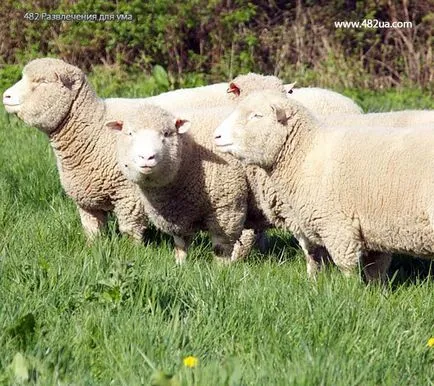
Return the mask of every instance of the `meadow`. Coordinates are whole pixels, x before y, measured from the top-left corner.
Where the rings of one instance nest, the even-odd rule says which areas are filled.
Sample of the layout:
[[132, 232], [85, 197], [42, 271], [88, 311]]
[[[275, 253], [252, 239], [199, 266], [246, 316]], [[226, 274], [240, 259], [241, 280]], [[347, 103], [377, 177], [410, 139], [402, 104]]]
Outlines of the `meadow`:
[[[118, 235], [115, 221], [111, 221], [107, 232], [90, 245], [86, 242], [74, 205], [61, 189], [53, 155], [46, 137], [34, 128], [27, 127], [0, 107], [0, 384], [79, 385], [336, 385], [434, 385], [434, 348], [427, 343], [434, 335], [434, 280], [428, 263], [397, 256], [390, 271], [390, 281], [386, 286], [366, 285], [360, 277], [344, 278], [335, 267], [329, 267], [320, 274], [316, 282], [308, 280], [302, 255], [289, 234], [279, 231], [270, 232], [271, 248], [264, 256], [255, 251], [243, 262], [224, 267], [212, 260], [210, 243], [205, 233], [197, 236], [185, 266], [175, 266], [171, 239], [152, 229], [148, 231], [144, 247]], [[339, 90], [354, 98], [367, 112], [408, 108], [434, 108], [433, 94], [416, 89], [391, 90]], [[161, 83], [142, 78], [117, 83], [115, 79], [95, 74], [89, 77], [101, 96], [142, 96], [161, 91]], [[199, 362], [192, 367], [185, 366], [183, 359], [193, 355]]]

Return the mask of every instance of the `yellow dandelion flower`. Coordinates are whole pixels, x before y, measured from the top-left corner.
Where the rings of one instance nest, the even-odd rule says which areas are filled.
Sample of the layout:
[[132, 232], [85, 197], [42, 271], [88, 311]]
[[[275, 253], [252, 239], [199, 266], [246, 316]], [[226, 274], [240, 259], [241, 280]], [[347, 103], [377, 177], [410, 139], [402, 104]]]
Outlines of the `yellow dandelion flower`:
[[434, 337], [432, 337], [428, 340], [427, 345], [427, 346], [431, 348], [434, 347]]
[[183, 365], [189, 368], [193, 368], [197, 366], [198, 364], [198, 358], [193, 356], [188, 356], [183, 359]]

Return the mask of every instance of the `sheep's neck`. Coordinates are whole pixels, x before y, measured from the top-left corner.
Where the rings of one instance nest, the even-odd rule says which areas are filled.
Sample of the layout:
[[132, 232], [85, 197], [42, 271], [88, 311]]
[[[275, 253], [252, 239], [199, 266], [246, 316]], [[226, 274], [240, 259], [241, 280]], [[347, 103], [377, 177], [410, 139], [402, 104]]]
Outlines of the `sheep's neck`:
[[308, 153], [313, 146], [318, 128], [316, 122], [303, 114], [297, 113], [288, 119], [288, 124], [289, 130], [285, 141], [269, 174], [275, 180], [284, 182], [279, 189], [282, 201], [290, 203], [293, 196], [296, 195], [299, 185], [299, 179], [302, 174], [303, 165]]
[[105, 112], [105, 106], [103, 100], [99, 99], [94, 91], [89, 84], [84, 83], [72, 105], [68, 115], [58, 128], [49, 137], [54, 150], [61, 153], [65, 151], [75, 142], [86, 143], [90, 140], [93, 140], [100, 136], [103, 129], [103, 119]]

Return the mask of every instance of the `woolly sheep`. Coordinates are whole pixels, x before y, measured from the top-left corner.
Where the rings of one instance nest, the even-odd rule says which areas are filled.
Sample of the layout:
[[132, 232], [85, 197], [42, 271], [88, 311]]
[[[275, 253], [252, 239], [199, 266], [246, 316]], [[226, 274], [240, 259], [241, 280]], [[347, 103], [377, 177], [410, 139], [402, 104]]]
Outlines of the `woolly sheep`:
[[[367, 279], [383, 278], [390, 262], [390, 254], [395, 252], [430, 257], [434, 252], [434, 183], [432, 179], [434, 172], [434, 130], [430, 128], [325, 128], [304, 108], [298, 103], [269, 92], [251, 94], [238, 107], [215, 131], [215, 141], [221, 151], [231, 153], [249, 163], [259, 165], [265, 169], [276, 184], [282, 206], [280, 212], [286, 227], [295, 233], [309, 254], [316, 245], [324, 245], [343, 272], [348, 273], [360, 262], [364, 268]], [[367, 251], [388, 252], [367, 255]]]
[[[189, 122], [183, 119], [176, 119], [174, 115], [157, 106], [149, 105], [141, 108], [123, 121], [118, 120], [107, 122], [106, 126], [118, 132], [118, 159], [121, 170], [128, 179], [140, 187], [148, 216], [158, 229], [173, 236], [175, 241], [175, 255], [177, 263], [182, 263], [186, 258], [188, 246], [192, 235], [198, 230], [209, 230], [216, 256], [234, 259], [234, 244], [240, 238], [247, 212], [247, 183], [243, 168], [239, 161], [230, 155], [216, 154], [213, 148], [211, 135], [213, 128], [206, 122], [195, 121]], [[208, 131], [204, 127], [210, 127]]]
[[314, 87], [302, 88], [294, 88], [294, 83], [290, 85], [285, 85], [285, 89], [289, 98], [297, 101], [309, 109], [315, 116], [320, 117], [324, 116], [328, 117], [332, 114], [362, 114], [363, 112], [360, 106], [359, 106], [351, 99], [341, 94], [331, 90]]
[[316, 117], [329, 116], [332, 114], [360, 114], [364, 111], [353, 100], [339, 93], [330, 90], [319, 88], [294, 88], [296, 82], [288, 84], [284, 84], [278, 77], [270, 75], [262, 75], [250, 73], [245, 75], [241, 75], [232, 80], [229, 84], [227, 92], [232, 94], [231, 100], [238, 102], [253, 92], [264, 90], [275, 90], [299, 102], [309, 109]]
[[330, 126], [353, 127], [358, 127], [360, 126], [382, 128], [393, 127], [415, 127], [421, 125], [430, 125], [432, 128], [434, 124], [434, 110], [405, 110], [403, 111], [398, 111], [378, 113], [371, 113], [359, 115], [347, 114], [331, 115], [322, 117], [321, 121]]
[[201, 109], [228, 106], [232, 106], [245, 96], [253, 91], [265, 89], [278, 89], [285, 93], [284, 87], [281, 81], [277, 78], [273, 76], [265, 76], [252, 73], [240, 75], [228, 83], [219, 83], [206, 86], [169, 91], [155, 96], [144, 98], [109, 98], [105, 101], [110, 107], [115, 108], [134, 105], [140, 108], [144, 103], [155, 105], [171, 112], [175, 112], [180, 109]]
[[[113, 211], [118, 219], [120, 231], [140, 241], [146, 226], [146, 217], [137, 187], [125, 178], [117, 166], [115, 150], [115, 135], [104, 130], [104, 122], [111, 118], [111, 112], [103, 100], [99, 99], [87, 81], [83, 72], [78, 68], [57, 59], [45, 58], [31, 61], [24, 67], [22, 79], [3, 93], [3, 102], [7, 111], [18, 115], [26, 124], [37, 127], [47, 135], [56, 157], [61, 183], [65, 191], [76, 202], [84, 230], [89, 238], [95, 237], [104, 225], [108, 212]], [[129, 115], [126, 108], [116, 112], [117, 118], [123, 118], [124, 114]]]

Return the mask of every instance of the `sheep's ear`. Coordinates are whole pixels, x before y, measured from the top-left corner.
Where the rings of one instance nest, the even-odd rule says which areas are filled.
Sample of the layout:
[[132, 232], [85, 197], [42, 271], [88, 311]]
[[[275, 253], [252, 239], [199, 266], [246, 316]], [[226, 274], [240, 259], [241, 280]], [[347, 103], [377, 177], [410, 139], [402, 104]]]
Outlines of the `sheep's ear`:
[[62, 83], [66, 88], [71, 89], [72, 89], [76, 81], [73, 77], [68, 74], [61, 73], [55, 72], [56, 77], [58, 81]]
[[288, 119], [285, 109], [281, 107], [276, 105], [271, 105], [272, 108], [275, 113], [278, 122], [279, 122], [284, 125], [287, 123]]
[[123, 121], [117, 120], [113, 120], [115, 121], [108, 121], [104, 123], [104, 126], [112, 130], [121, 131], [123, 127]]
[[232, 93], [236, 96], [240, 96], [241, 91], [240, 89], [235, 83], [231, 82], [229, 84], [229, 88], [227, 89], [227, 93]]
[[181, 119], [176, 119], [175, 121], [175, 125], [178, 134], [183, 134], [187, 132], [190, 128], [191, 126], [191, 122], [187, 120]]
[[284, 86], [285, 90], [287, 94], [292, 94], [293, 92], [294, 86], [295, 86], [297, 82], [295, 80], [295, 82], [285, 85]]

